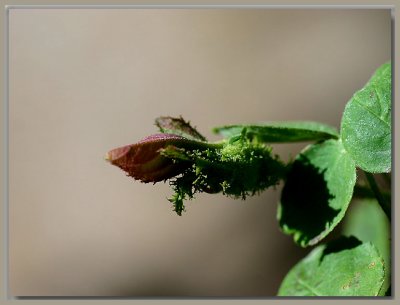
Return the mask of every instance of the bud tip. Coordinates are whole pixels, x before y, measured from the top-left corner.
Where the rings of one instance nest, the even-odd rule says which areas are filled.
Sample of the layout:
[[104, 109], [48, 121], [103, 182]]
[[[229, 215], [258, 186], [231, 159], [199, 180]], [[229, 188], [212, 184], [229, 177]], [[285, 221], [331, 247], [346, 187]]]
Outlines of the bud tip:
[[109, 162], [111, 161], [111, 158], [109, 153], [106, 153], [104, 157], [105, 160]]

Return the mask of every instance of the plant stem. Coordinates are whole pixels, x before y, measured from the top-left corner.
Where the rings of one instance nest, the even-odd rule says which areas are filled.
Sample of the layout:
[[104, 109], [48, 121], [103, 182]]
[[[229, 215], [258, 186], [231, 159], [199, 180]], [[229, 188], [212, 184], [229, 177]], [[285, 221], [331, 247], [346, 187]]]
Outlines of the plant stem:
[[179, 147], [191, 149], [220, 149], [224, 147], [224, 143], [223, 141], [213, 142], [207, 142], [195, 140], [192, 140], [186, 139], [186, 141], [181, 143]]
[[390, 188], [391, 185], [391, 175], [388, 173], [384, 173], [383, 176], [384, 179]]
[[367, 179], [370, 185], [371, 189], [375, 195], [376, 198], [379, 204], [386, 215], [388, 218], [390, 222], [391, 219], [391, 206], [390, 201], [385, 200], [385, 199], [381, 193], [373, 175], [371, 173], [365, 172], [366, 176]]
[[[370, 187], [359, 185], [355, 185], [353, 193], [353, 196], [356, 198], [375, 198], [375, 194], [371, 189]], [[390, 192], [385, 191], [381, 191], [382, 196], [386, 201], [390, 201], [391, 196]]]

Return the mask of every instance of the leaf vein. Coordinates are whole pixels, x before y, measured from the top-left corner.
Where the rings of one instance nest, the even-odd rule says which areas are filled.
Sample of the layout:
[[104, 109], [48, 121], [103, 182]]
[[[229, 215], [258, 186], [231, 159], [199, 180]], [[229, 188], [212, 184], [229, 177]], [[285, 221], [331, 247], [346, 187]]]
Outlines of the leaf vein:
[[312, 293], [316, 296], [322, 296], [322, 294], [316, 290], [315, 289], [300, 278], [298, 277], [297, 279], [299, 284], [310, 291]]
[[361, 103], [358, 99], [359, 98], [354, 98], [353, 101], [370, 113], [379, 120], [383, 122], [389, 129], [390, 127], [389, 123], [385, 121], [377, 114], [368, 107]]

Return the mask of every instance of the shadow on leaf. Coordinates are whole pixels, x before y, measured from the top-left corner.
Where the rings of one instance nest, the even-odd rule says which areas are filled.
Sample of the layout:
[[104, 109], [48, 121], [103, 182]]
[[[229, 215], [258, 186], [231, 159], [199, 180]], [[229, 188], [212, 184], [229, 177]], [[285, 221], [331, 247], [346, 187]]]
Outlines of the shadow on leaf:
[[334, 253], [340, 252], [344, 250], [349, 250], [355, 248], [363, 243], [355, 237], [354, 236], [344, 237], [346, 236], [341, 236], [341, 237], [326, 244], [326, 246], [320, 258], [320, 263], [324, 258], [325, 256]]
[[286, 182], [282, 191], [281, 202], [281, 209], [280, 226], [286, 228], [291, 232], [295, 232], [295, 238], [297, 242], [303, 246], [314, 245], [322, 238], [321, 235], [332, 221], [339, 214], [340, 210], [336, 210], [329, 206], [329, 201], [335, 197], [331, 194], [324, 176], [327, 169], [319, 168], [312, 164], [306, 156], [302, 155], [293, 163], [288, 175]]

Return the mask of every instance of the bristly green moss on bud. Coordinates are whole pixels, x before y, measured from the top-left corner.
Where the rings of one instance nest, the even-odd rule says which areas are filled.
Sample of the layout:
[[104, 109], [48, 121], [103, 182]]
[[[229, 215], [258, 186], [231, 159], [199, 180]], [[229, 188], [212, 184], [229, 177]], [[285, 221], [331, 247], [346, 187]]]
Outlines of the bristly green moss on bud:
[[165, 148], [162, 153], [166, 156], [177, 159], [190, 161], [194, 164], [185, 170], [181, 176], [172, 179], [170, 183], [175, 192], [174, 196], [169, 199], [174, 205], [176, 213], [180, 214], [184, 209], [183, 201], [186, 199], [192, 199], [195, 193], [199, 192], [216, 193], [221, 192], [227, 196], [244, 199], [248, 196], [252, 196], [270, 187], [278, 184], [280, 180], [284, 178], [286, 171], [285, 165], [279, 160], [277, 156], [272, 155], [270, 147], [258, 142], [254, 142], [244, 138], [240, 138], [235, 141], [224, 141], [222, 146], [216, 149], [192, 150]]

